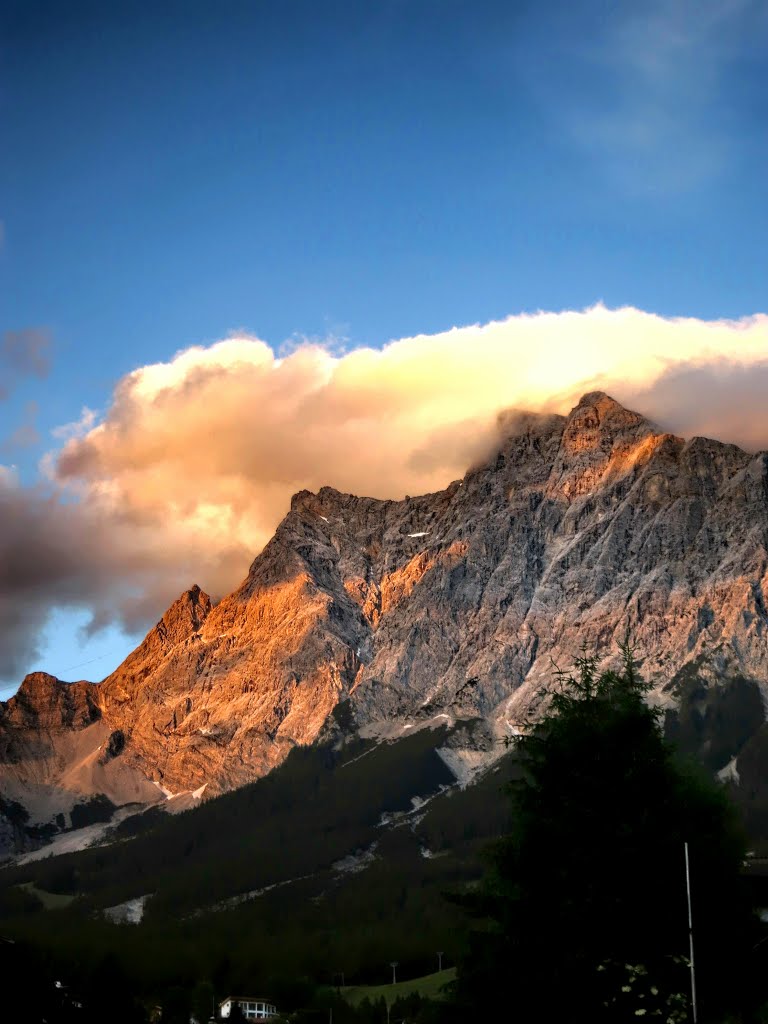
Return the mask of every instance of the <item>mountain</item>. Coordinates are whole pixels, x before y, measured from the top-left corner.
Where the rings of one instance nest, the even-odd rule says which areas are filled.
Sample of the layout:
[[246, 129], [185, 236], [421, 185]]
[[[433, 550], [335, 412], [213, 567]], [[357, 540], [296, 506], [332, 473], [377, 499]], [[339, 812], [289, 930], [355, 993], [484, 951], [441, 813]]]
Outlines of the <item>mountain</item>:
[[294, 749], [334, 735], [393, 740], [423, 726], [475, 722], [442, 748], [442, 758], [461, 779], [501, 751], [535, 710], [558, 665], [568, 668], [583, 646], [611, 662], [629, 633], [654, 700], [666, 707], [668, 732], [732, 782], [742, 781], [758, 804], [768, 657], [768, 457], [707, 439], [674, 437], [598, 391], [585, 396], [567, 417], [507, 414], [499, 420], [499, 446], [489, 459], [440, 492], [394, 502], [357, 497], [328, 488], [295, 494], [288, 513], [238, 589], [215, 606], [197, 586], [183, 594], [125, 663], [99, 684], [67, 684], [38, 672], [26, 678], [16, 696], [0, 707], [0, 790], [6, 798], [5, 815], [19, 845], [19, 805], [30, 815], [24, 827], [69, 823], [74, 807], [102, 793], [115, 806], [163, 801], [183, 807], [263, 777]]

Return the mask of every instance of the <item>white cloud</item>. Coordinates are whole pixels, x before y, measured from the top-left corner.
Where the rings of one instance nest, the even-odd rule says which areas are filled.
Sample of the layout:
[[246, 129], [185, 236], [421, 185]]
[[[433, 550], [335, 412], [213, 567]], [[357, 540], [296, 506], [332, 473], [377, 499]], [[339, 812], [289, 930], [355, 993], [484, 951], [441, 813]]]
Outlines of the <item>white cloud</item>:
[[51, 434], [56, 440], [65, 441], [85, 436], [94, 426], [98, 417], [98, 413], [86, 406], [83, 406], [78, 420], [55, 427], [51, 430]]
[[[242, 336], [180, 352], [170, 362], [141, 367], [121, 381], [103, 423], [66, 443], [57, 468], [60, 482], [78, 487], [92, 505], [131, 524], [172, 531], [174, 545], [208, 552], [220, 543], [230, 548], [233, 537], [253, 552], [267, 540], [294, 490], [330, 483], [342, 489], [384, 497], [438, 487], [459, 474], [488, 442], [498, 410], [514, 406], [563, 411], [585, 390], [599, 385], [627, 398], [641, 397], [656, 414], [678, 423], [687, 398], [681, 393], [678, 408], [656, 409], [652, 389], [676, 368], [707, 367], [715, 377], [726, 367], [753, 366], [768, 357], [768, 316], [710, 323], [692, 319], [666, 319], [629, 308], [613, 311], [597, 306], [583, 312], [543, 313], [394, 341], [380, 350], [361, 348], [340, 356], [308, 344], [279, 359], [262, 340]], [[751, 443], [766, 426], [765, 416], [743, 415], [727, 422], [730, 438]], [[695, 427], [695, 405], [685, 427]], [[216, 578], [217, 588], [233, 581]]]

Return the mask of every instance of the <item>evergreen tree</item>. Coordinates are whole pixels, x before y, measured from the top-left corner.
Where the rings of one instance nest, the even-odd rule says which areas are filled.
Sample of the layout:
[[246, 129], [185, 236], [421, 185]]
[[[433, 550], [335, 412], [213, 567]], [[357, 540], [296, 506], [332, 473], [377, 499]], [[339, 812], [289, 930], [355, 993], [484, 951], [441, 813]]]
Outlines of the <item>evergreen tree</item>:
[[95, 965], [82, 989], [83, 1009], [82, 1021], [86, 1024], [145, 1024], [146, 1018], [145, 1009], [135, 997], [133, 986], [126, 973], [123, 965], [113, 953], [106, 953]]
[[467, 901], [477, 921], [455, 990], [457, 1016], [482, 1019], [504, 1005], [520, 1020], [618, 1022], [648, 1018], [668, 1021], [688, 1019], [689, 981], [684, 842], [689, 842], [700, 1021], [723, 1020], [723, 1011], [740, 1010], [750, 1001], [749, 973], [755, 926], [742, 885], [743, 842], [724, 793], [690, 767], [680, 765], [660, 734], [659, 713], [645, 703], [647, 688], [637, 675], [629, 646], [625, 646], [623, 671], [597, 673], [595, 659], [582, 657], [573, 676], [563, 677], [547, 712], [519, 741], [522, 780], [511, 783], [511, 832], [492, 850], [490, 871], [480, 890]]
[[[167, 990], [162, 1002], [162, 1024], [188, 1024], [192, 1010], [189, 992], [184, 986], [176, 985]], [[208, 1017], [203, 1019], [207, 1021]]]
[[198, 981], [193, 989], [191, 1001], [191, 1009], [192, 1015], [201, 1024], [207, 1024], [210, 1018], [216, 1014], [215, 995], [213, 984], [209, 981], [205, 979]]

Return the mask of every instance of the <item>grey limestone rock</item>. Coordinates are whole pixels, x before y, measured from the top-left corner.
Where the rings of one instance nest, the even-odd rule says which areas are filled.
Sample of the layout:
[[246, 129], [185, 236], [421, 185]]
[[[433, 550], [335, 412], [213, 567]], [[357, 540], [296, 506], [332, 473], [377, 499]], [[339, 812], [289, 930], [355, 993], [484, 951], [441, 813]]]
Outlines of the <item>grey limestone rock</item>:
[[302, 490], [240, 587], [216, 606], [196, 587], [183, 595], [122, 665], [96, 688], [81, 683], [69, 702], [59, 681], [27, 678], [18, 696], [0, 707], [0, 756], [10, 758], [20, 731], [72, 730], [100, 717], [105, 738], [119, 731], [123, 739], [108, 761], [175, 794], [205, 788], [209, 796], [258, 778], [284, 759], [294, 745], [314, 742], [339, 702], [347, 702], [346, 720], [365, 735], [394, 736], [434, 721], [483, 720], [481, 748], [489, 749], [517, 733], [554, 677], [554, 666], [568, 667], [584, 645], [610, 665], [618, 658], [618, 643], [630, 633], [645, 677], [654, 685], [653, 700], [675, 707], [675, 678], [692, 664], [706, 687], [734, 675], [768, 693], [768, 457], [702, 438], [687, 440], [667, 434], [599, 391], [585, 396], [568, 416], [503, 416], [498, 452], [441, 492], [395, 501], [356, 497], [324, 486], [317, 494]]

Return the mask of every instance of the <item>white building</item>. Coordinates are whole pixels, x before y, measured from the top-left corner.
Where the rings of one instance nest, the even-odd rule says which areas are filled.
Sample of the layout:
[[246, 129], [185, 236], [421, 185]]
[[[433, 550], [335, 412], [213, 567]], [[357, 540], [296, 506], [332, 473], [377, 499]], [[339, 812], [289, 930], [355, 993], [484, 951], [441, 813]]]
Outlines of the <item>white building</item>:
[[239, 1006], [243, 1016], [248, 1020], [262, 1020], [277, 1017], [277, 1009], [274, 1005], [262, 999], [254, 997], [229, 996], [219, 1004], [219, 1016], [223, 1021], [229, 1018], [235, 1005]]

